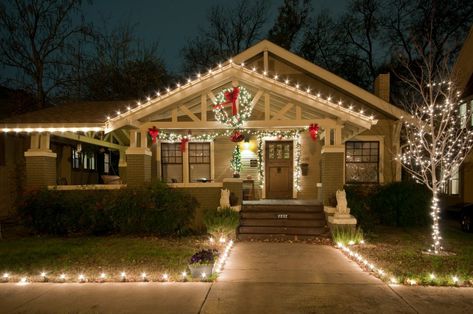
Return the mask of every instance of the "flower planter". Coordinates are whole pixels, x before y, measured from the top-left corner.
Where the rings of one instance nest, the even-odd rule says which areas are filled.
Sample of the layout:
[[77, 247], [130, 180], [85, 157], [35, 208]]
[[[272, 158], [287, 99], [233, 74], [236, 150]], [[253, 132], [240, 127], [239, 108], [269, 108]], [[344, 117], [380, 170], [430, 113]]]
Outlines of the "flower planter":
[[203, 275], [201, 274], [205, 272], [206, 276], [211, 276], [213, 272], [213, 268], [214, 264], [190, 264], [189, 267], [191, 274], [192, 277], [195, 278], [199, 278]]

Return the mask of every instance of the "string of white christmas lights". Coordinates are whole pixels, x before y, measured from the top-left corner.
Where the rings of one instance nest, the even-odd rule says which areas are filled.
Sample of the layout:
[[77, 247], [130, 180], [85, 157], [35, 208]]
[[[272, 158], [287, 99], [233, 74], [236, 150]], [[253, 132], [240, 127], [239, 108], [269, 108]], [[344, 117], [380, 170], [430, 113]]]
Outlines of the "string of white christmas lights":
[[[69, 276], [65, 273], [60, 274], [55, 280], [49, 276], [47, 272], [43, 271], [36, 277], [21, 276], [17, 282], [19, 284], [23, 285], [34, 282], [37, 283], [45, 282], [60, 283], [72, 282], [85, 283], [95, 283], [114, 282], [113, 277], [104, 272], [100, 273], [97, 278], [89, 278], [83, 273], [78, 274], [77, 277]], [[233, 240], [226, 240], [225, 238], [221, 238], [219, 242], [222, 244], [226, 244], [222, 254], [219, 257], [214, 266], [214, 271], [216, 275], [220, 274], [228, 258], [234, 243]], [[153, 277], [150, 273], [143, 272], [137, 277], [131, 277], [124, 271], [119, 273], [120, 282], [151, 282]], [[155, 282], [184, 282], [188, 281], [188, 272], [182, 271], [180, 280], [173, 280], [167, 272], [157, 276]], [[5, 272], [2, 276], [0, 282], [5, 283], [12, 282], [12, 277], [14, 277], [11, 273]], [[206, 281], [211, 274], [201, 273], [200, 279]], [[210, 243], [215, 243], [211, 239]]]

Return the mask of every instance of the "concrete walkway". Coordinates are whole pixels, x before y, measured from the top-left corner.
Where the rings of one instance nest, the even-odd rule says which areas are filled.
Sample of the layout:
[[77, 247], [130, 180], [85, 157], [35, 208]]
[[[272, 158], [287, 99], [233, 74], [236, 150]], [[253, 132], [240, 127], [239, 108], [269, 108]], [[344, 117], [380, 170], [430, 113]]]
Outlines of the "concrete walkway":
[[23, 286], [16, 284], [0, 284], [0, 313], [265, 313], [471, 313], [473, 308], [473, 289], [465, 288], [391, 287], [366, 273], [337, 250], [331, 247], [307, 244], [275, 243], [255, 243], [243, 242], [236, 245], [233, 250], [223, 272], [216, 283], [116, 283], [94, 284], [31, 284]]

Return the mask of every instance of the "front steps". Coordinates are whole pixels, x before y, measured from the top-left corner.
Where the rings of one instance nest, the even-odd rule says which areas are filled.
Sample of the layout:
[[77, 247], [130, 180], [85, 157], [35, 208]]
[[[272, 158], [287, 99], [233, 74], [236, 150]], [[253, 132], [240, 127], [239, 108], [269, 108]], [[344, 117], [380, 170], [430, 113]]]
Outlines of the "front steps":
[[241, 240], [248, 240], [252, 239], [259, 240], [273, 239], [284, 240], [305, 240], [328, 235], [328, 229], [326, 226], [325, 215], [323, 209], [323, 205], [315, 201], [289, 200], [262, 200], [260, 201], [245, 201], [240, 212], [240, 225], [238, 229], [238, 238]]

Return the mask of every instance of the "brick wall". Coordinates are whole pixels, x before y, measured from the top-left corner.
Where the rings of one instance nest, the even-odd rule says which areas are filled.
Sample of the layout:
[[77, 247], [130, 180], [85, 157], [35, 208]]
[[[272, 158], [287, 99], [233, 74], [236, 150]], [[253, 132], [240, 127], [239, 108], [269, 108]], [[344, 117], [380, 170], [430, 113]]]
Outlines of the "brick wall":
[[322, 154], [322, 177], [323, 201], [324, 205], [330, 205], [330, 200], [334, 198], [335, 192], [339, 189], [343, 188], [344, 182], [344, 153], [327, 152]]
[[34, 189], [56, 184], [56, 158], [47, 156], [25, 156], [26, 162], [26, 185], [27, 189]]
[[151, 182], [151, 156], [143, 154], [128, 154], [127, 157], [127, 183], [128, 187], [134, 187], [141, 186], [147, 183]]

